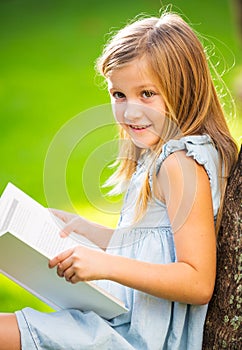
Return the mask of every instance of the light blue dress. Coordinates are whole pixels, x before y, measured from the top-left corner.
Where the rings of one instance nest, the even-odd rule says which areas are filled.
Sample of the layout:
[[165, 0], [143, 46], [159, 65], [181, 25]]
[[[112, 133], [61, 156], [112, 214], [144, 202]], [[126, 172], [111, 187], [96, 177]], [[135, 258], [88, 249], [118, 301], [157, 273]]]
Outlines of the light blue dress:
[[[123, 300], [129, 310], [127, 313], [108, 321], [103, 319], [93, 312], [84, 313], [77, 310], [65, 310], [48, 314], [28, 308], [16, 312], [18, 322], [21, 334], [22, 350], [29, 350], [36, 349], [65, 350], [94, 349], [107, 350], [200, 350], [202, 345], [203, 327], [207, 309], [207, 305], [199, 306], [167, 301], [121, 285], [114, 282], [101, 280], [96, 283], [114, 295]], [[128, 190], [126, 194], [119, 224], [111, 240], [108, 252], [149, 262], [162, 264], [176, 262], [176, 253], [169, 219], [165, 205], [156, 198], [149, 203], [146, 214], [137, 225], [133, 227], [134, 209], [134, 204], [145, 174], [146, 164], [146, 158], [142, 157], [138, 163], [136, 171], [133, 176]], [[187, 155], [193, 158], [205, 167], [210, 180], [215, 218], [219, 205], [220, 197], [218, 180], [219, 166], [218, 154], [209, 136], [208, 135], [183, 137], [179, 140], [170, 140], [165, 144], [156, 164], [157, 172], [166, 157], [177, 150], [185, 150]]]

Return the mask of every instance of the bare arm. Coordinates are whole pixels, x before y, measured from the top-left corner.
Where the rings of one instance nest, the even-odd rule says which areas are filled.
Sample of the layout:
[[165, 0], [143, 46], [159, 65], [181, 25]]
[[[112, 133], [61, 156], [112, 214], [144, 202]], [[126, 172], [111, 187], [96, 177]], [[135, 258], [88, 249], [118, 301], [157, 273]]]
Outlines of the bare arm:
[[112, 268], [109, 278], [126, 285], [133, 287], [162, 298], [188, 303], [202, 304], [208, 302], [213, 292], [215, 278], [216, 260], [216, 243], [210, 185], [208, 177], [203, 167], [199, 165], [190, 158], [187, 158], [183, 152], [177, 152], [167, 158], [162, 167], [158, 177], [158, 187], [162, 190], [161, 194], [167, 204], [168, 212], [173, 229], [177, 256], [177, 263], [163, 265], [157, 264], [157, 265], [135, 261], [132, 262], [120, 257], [113, 257], [116, 262], [112, 263]]
[[[154, 264], [118, 256], [113, 256], [106, 253], [94, 252], [86, 248], [80, 247], [74, 252], [66, 252], [49, 262], [51, 267], [58, 265], [58, 274], [75, 283], [80, 280], [101, 279], [109, 279], [122, 284], [162, 298], [192, 304], [204, 304], [208, 302], [212, 295], [215, 277], [216, 255], [216, 242], [214, 228], [211, 194], [209, 180], [204, 168], [185, 156], [181, 151], [166, 158], [158, 177], [158, 187], [162, 189], [161, 194], [166, 202], [171, 223], [172, 223], [177, 254], [177, 262], [169, 264]], [[191, 180], [185, 178], [192, 170], [195, 175], [195, 186], [191, 193], [184, 191]], [[187, 205], [185, 212], [180, 211], [182, 203]], [[192, 203], [188, 205], [187, 201], [192, 199]]]

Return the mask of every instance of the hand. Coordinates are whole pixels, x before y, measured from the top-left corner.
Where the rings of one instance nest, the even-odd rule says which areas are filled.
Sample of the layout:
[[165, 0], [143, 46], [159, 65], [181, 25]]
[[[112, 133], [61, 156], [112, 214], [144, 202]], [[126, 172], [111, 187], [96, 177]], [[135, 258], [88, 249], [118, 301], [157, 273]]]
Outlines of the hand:
[[102, 279], [106, 279], [107, 277], [108, 269], [110, 268], [110, 264], [109, 260], [111, 256], [102, 251], [98, 251], [82, 246], [77, 246], [61, 253], [49, 261], [49, 267], [53, 268], [57, 265], [57, 273], [60, 277], [64, 277], [66, 281], [70, 282], [74, 284], [80, 281], [86, 281]]
[[60, 233], [61, 237], [67, 237], [72, 231], [85, 237], [91, 241], [96, 245], [105, 250], [107, 247], [114, 230], [111, 228], [106, 227], [94, 222], [88, 220], [78, 215], [69, 213], [59, 210], [54, 209], [50, 209], [51, 212], [65, 223], [65, 224]]
[[84, 236], [86, 236], [86, 231], [87, 233], [90, 225], [91, 224], [87, 220], [82, 217], [78, 215], [55, 209], [49, 209], [51, 212], [53, 214], [60, 219], [65, 223], [65, 225], [60, 232], [61, 237], [66, 237], [72, 232], [74, 232]]

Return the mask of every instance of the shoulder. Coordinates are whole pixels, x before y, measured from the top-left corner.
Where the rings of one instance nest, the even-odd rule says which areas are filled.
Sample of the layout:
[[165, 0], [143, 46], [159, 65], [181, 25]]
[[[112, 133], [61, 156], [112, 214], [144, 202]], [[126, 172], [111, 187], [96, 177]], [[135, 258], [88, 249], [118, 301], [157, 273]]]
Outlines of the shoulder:
[[189, 181], [190, 178], [191, 180], [191, 176], [198, 176], [199, 174], [202, 176], [206, 175], [207, 179], [209, 179], [203, 164], [198, 163], [194, 158], [187, 156], [187, 154], [185, 150], [181, 150], [173, 153], [168, 156], [161, 165], [159, 173], [161, 173], [161, 174], [165, 172], [171, 176], [175, 178], [181, 178], [185, 181]]
[[[169, 183], [173, 183], [174, 185], [183, 183], [187, 183], [195, 178], [198, 182], [198, 179], [203, 179], [198, 183], [203, 183], [209, 180], [213, 204], [214, 216], [216, 216], [220, 203], [220, 177], [221, 167], [219, 154], [210, 136], [206, 134], [202, 135], [197, 135], [185, 136], [176, 140], [170, 140], [163, 145], [161, 152], [157, 159], [155, 172], [159, 182], [166, 177], [169, 177]], [[162, 189], [167, 186], [167, 182], [164, 186], [161, 182], [159, 186], [160, 190], [158, 194], [154, 186], [155, 195], [164, 202], [164, 196]], [[180, 183], [178, 180], [180, 176]]]
[[157, 174], [156, 181], [157, 182], [156, 189], [156, 193], [161, 200], [167, 202], [173, 192], [175, 193], [177, 199], [182, 196], [185, 197], [194, 196], [197, 189], [203, 187], [210, 188], [210, 181], [207, 173], [203, 165], [199, 164], [195, 159], [187, 156], [185, 149], [180, 151], [177, 151], [169, 155], [163, 162]]
[[164, 161], [162, 165], [158, 174], [158, 180], [162, 183], [166, 180], [166, 186], [163, 186], [163, 192], [172, 191], [176, 191], [178, 195], [179, 193], [192, 188], [197, 188], [197, 186], [206, 183], [209, 187], [209, 178], [207, 173], [203, 165], [199, 164], [196, 160], [186, 155], [186, 151], [178, 151], [169, 155]]
[[[203, 135], [197, 135], [185, 136], [179, 139], [175, 140], [172, 139], [165, 143], [162, 148], [162, 151], [158, 157], [156, 167], [158, 172], [161, 165], [165, 160], [173, 154], [180, 155], [175, 158], [182, 158], [182, 153], [185, 160], [185, 155], [189, 158], [193, 159], [199, 164], [204, 166], [209, 176], [209, 177], [215, 172], [219, 165], [219, 160], [218, 153], [210, 136], [206, 134]], [[172, 162], [171, 158], [168, 162]], [[182, 150], [184, 152], [178, 152]]]
[[209, 222], [209, 228], [211, 229], [213, 222], [213, 209], [212, 196], [209, 178], [207, 173], [203, 166], [197, 163], [194, 159], [187, 157], [184, 151], [180, 151], [172, 154], [164, 161], [157, 176], [156, 187], [157, 192], [160, 197], [158, 197], [166, 206], [173, 232], [176, 233], [183, 230], [180, 229], [182, 228], [186, 230], [189, 226], [189, 231], [197, 225], [201, 227], [205, 224]]

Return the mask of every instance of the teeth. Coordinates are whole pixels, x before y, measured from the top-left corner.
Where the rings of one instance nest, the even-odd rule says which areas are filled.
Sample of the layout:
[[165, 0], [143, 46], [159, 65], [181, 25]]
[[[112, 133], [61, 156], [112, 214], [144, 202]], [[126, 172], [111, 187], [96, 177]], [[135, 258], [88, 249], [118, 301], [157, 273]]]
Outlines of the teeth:
[[139, 130], [147, 128], [149, 126], [138, 126], [130, 125], [131, 128]]

